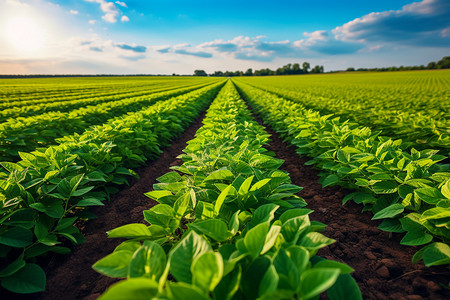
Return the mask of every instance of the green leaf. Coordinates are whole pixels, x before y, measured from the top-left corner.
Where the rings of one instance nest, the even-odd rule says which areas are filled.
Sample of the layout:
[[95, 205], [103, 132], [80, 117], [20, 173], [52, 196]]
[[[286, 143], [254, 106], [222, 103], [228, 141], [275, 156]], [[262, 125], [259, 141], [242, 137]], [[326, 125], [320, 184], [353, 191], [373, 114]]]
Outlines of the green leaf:
[[72, 195], [76, 197], [81, 196], [87, 193], [92, 190], [95, 186], [91, 186], [77, 190], [74, 191]]
[[354, 272], [355, 270], [347, 265], [346, 264], [335, 261], [328, 260], [324, 259], [314, 265], [314, 268], [325, 268], [338, 269], [340, 270], [340, 274], [348, 274]]
[[241, 289], [245, 296], [245, 299], [257, 299], [259, 294], [260, 286], [264, 276], [271, 265], [271, 260], [266, 256], [260, 256], [253, 261], [248, 268], [244, 273], [241, 280]]
[[265, 178], [267, 179], [263, 179], [257, 182], [251, 187], [250, 191], [255, 191], [261, 188], [267, 184], [271, 179], [272, 178]]
[[433, 266], [450, 264], [450, 246], [443, 243], [437, 242], [432, 244], [425, 249], [423, 253], [423, 258], [424, 262], [427, 267]]
[[362, 295], [360, 290], [356, 282], [353, 277], [348, 274], [341, 274], [337, 279], [334, 285], [327, 290], [327, 295], [330, 300], [363, 300]]
[[217, 219], [207, 219], [209, 220], [204, 220], [188, 224], [189, 227], [194, 229], [200, 233], [204, 234], [213, 239], [217, 241], [224, 241], [228, 239], [231, 235], [228, 230], [226, 223], [221, 220]]
[[120, 250], [112, 253], [103, 258], [95, 263], [92, 267], [94, 270], [104, 275], [115, 278], [123, 278], [127, 277], [129, 265], [133, 254], [132, 252], [124, 250]]
[[165, 183], [171, 183], [180, 181], [181, 177], [182, 178], [180, 174], [178, 172], [174, 171], [170, 172], [169, 172], [160, 177], [156, 179], [158, 182]]
[[441, 187], [441, 191], [442, 195], [446, 197], [448, 199], [450, 199], [450, 180], [446, 180], [448, 181]]
[[238, 232], [239, 228], [239, 217], [240, 209], [233, 214], [228, 223], [228, 229], [229, 231], [233, 236]]
[[145, 241], [143, 245], [136, 251], [134, 253], [129, 263], [128, 271], [128, 275], [130, 278], [137, 277], [146, 277], [158, 281], [160, 277], [163, 273], [165, 269], [166, 265], [166, 255], [163, 249], [160, 245], [155, 242], [151, 241]]
[[232, 298], [239, 288], [239, 284], [241, 279], [242, 274], [242, 270], [241, 266], [238, 265], [233, 271], [224, 277], [222, 279], [217, 286], [214, 291], [214, 299], [221, 300], [231, 300]]
[[27, 294], [41, 292], [45, 290], [46, 280], [46, 276], [42, 268], [37, 265], [32, 263], [28, 263], [22, 268], [11, 276], [3, 278], [1, 285], [6, 289], [12, 292], [22, 294]]
[[94, 206], [104, 206], [104, 205], [101, 200], [98, 200], [100, 199], [89, 197], [91, 198], [86, 198], [80, 201], [75, 205], [79, 207]]
[[261, 297], [268, 296], [272, 293], [276, 291], [278, 284], [279, 281], [279, 277], [275, 268], [273, 264], [271, 264], [265, 273], [263, 277], [259, 286], [258, 296]]
[[203, 181], [216, 180], [228, 180], [233, 179], [234, 175], [233, 174], [230, 170], [218, 170], [214, 172], [213, 172], [206, 177]]
[[265, 242], [266, 237], [269, 230], [269, 224], [267, 223], [263, 223], [257, 225], [248, 231], [244, 238], [244, 243], [246, 248], [252, 257], [255, 258], [260, 254], [263, 249]]
[[167, 290], [168, 298], [171, 300], [184, 300], [188, 299], [203, 300], [209, 300], [210, 298], [206, 296], [205, 295], [202, 291], [202, 290], [197, 287], [183, 282], [179, 282], [175, 283], [169, 282], [167, 286]]
[[239, 195], [244, 195], [248, 193], [253, 179], [254, 178], [254, 174], [246, 179], [245, 180], [241, 185], [238, 192]]
[[408, 231], [399, 244], [411, 246], [423, 245], [428, 243], [432, 241], [433, 240], [433, 236], [422, 231]]
[[137, 238], [145, 238], [150, 237], [152, 236], [148, 227], [143, 224], [137, 223], [131, 223], [133, 224], [129, 224], [119, 227], [107, 232], [109, 238], [126, 238], [130, 239]]
[[322, 187], [326, 187], [334, 184], [340, 181], [339, 177], [337, 175], [333, 174], [327, 176], [322, 183]]
[[404, 211], [404, 208], [402, 204], [393, 204], [377, 212], [372, 218], [372, 220], [389, 218], [393, 218], [398, 215]]
[[402, 225], [398, 219], [395, 218], [391, 219], [387, 219], [383, 220], [381, 224], [377, 228], [383, 231], [390, 232], [401, 233], [405, 231], [402, 227]]
[[217, 217], [218, 214], [219, 216], [220, 210], [223, 204], [225, 199], [229, 192], [232, 186], [233, 185], [230, 185], [222, 191], [216, 201], [214, 205], [214, 213]]
[[435, 188], [430, 187], [428, 188], [420, 188], [415, 190], [415, 193], [420, 199], [429, 204], [434, 204], [434, 205], [444, 198], [442, 194], [439, 190]]
[[275, 212], [280, 206], [270, 203], [268, 204], [262, 205], [257, 208], [253, 213], [253, 215], [251, 221], [248, 226], [251, 228], [259, 224], [272, 221], [274, 217]]
[[278, 236], [279, 236], [281, 230], [281, 226], [277, 225], [272, 225], [267, 235], [265, 240], [263, 250], [262, 248], [261, 254], [263, 254], [270, 250], [272, 248], [276, 241]]
[[10, 276], [15, 273], [26, 265], [26, 263], [23, 259], [23, 255], [21, 255], [21, 256], [11, 263], [5, 267], [0, 271], [0, 277], [5, 277]]
[[191, 268], [192, 276], [192, 283], [197, 286], [203, 290], [207, 293], [213, 291], [220, 281], [222, 279], [224, 266], [222, 257], [220, 253], [214, 252], [206, 252], [199, 256], [194, 262]]
[[304, 271], [308, 264], [310, 259], [310, 256], [309, 251], [302, 247], [295, 245], [291, 246], [286, 249], [288, 255], [295, 265], [296, 266], [299, 273], [300, 274]]
[[193, 263], [199, 256], [208, 251], [212, 251], [211, 247], [207, 241], [199, 235], [192, 230], [186, 237], [182, 239], [178, 245], [173, 248], [169, 255], [170, 271], [177, 281], [180, 281], [188, 283], [192, 283], [192, 274], [190, 268]]
[[318, 295], [332, 286], [336, 281], [340, 273], [339, 269], [314, 268], [304, 272], [301, 277], [300, 290], [300, 295], [302, 295], [302, 299], [310, 299]]
[[131, 299], [136, 300], [148, 300], [154, 298], [158, 293], [158, 284], [154, 280], [143, 278], [131, 278], [112, 285], [104, 294], [99, 297], [99, 300], [127, 300]]
[[29, 230], [25, 229], [21, 227], [11, 227], [0, 235], [0, 244], [2, 244], [13, 247], [20, 248], [26, 247], [32, 243], [33, 235], [33, 233]]
[[311, 251], [314, 251], [320, 249], [329, 245], [335, 242], [335, 240], [329, 238], [320, 233], [316, 232], [309, 232], [302, 238], [299, 244], [301, 246], [302, 246]]
[[379, 181], [381, 182], [376, 182], [372, 187], [373, 191], [377, 194], [388, 194], [397, 192], [398, 187], [395, 181]]

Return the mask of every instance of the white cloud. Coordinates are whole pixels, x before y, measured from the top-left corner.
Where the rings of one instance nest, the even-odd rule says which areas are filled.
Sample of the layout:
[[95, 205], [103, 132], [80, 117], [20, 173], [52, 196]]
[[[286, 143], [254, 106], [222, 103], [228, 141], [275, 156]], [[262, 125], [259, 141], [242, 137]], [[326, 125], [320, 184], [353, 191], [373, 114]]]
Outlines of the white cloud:
[[424, 0], [420, 2], [416, 2], [403, 6], [401, 10], [395, 10], [380, 12], [374, 12], [351, 21], [341, 26], [337, 27], [332, 31], [338, 39], [345, 41], [357, 41], [367, 43], [382, 43], [397, 44], [417, 46], [425, 46], [446, 47], [450, 46], [450, 41], [444, 33], [446, 29], [450, 27], [450, 1], [446, 0]]
[[102, 15], [102, 19], [108, 22], [113, 23], [117, 22], [117, 14], [112, 13], [108, 13], [103, 16]]
[[127, 4], [125, 2], [117, 1], [115, 3], [123, 7], [128, 8]]
[[[102, 17], [103, 20], [110, 23], [116, 23], [119, 17], [122, 13], [119, 9], [114, 3], [115, 2], [109, 2], [105, 0], [86, 0], [84, 1], [100, 4], [100, 8], [103, 13], [105, 13]], [[121, 21], [125, 22], [129, 21], [129, 18], [125, 16], [122, 16]], [[117, 4], [126, 8], [126, 4], [123, 2], [121, 2]], [[125, 4], [125, 6], [121, 5]], [[116, 3], [119, 2], [118, 0]]]
[[70, 14], [78, 15], [76, 14], [80, 13], [76, 10], [70, 10]]
[[96, 24], [96, 20], [89, 20], [88, 23], [92, 25]]

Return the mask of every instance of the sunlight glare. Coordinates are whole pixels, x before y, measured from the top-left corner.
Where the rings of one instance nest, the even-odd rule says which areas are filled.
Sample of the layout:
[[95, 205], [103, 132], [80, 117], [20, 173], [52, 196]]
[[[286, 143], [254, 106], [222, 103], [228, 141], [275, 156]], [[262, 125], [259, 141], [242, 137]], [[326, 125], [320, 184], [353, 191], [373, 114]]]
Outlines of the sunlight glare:
[[34, 20], [28, 17], [17, 17], [8, 21], [6, 28], [6, 35], [10, 43], [18, 50], [22, 52], [35, 52], [39, 50], [44, 46], [45, 40], [44, 32], [41, 26]]

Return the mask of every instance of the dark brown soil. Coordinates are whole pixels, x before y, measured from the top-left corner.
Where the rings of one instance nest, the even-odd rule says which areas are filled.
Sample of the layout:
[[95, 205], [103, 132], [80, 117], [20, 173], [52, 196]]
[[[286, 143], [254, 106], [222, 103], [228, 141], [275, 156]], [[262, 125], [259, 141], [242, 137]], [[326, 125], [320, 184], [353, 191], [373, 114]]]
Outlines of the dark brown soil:
[[99, 218], [87, 222], [83, 230], [86, 240], [82, 245], [75, 247], [70, 255], [66, 256], [55, 257], [47, 268], [47, 290], [41, 295], [41, 299], [49, 300], [54, 299], [60, 300], [81, 299], [95, 299], [113, 283], [119, 280], [103, 276], [93, 270], [91, 266], [100, 259], [111, 253], [121, 241], [116, 239], [108, 239], [105, 231], [130, 223], [144, 223], [142, 211], [158, 204], [143, 194], [150, 191], [157, 178], [170, 171], [170, 166], [181, 165], [182, 161], [176, 158], [186, 146], [186, 142], [194, 138], [194, 134], [202, 124], [203, 115], [187, 129], [170, 147], [166, 148], [161, 156], [147, 166], [138, 169], [139, 179], [132, 179], [130, 185], [111, 197], [111, 201], [104, 206], [92, 210]]
[[285, 160], [281, 168], [290, 173], [293, 183], [305, 188], [298, 194], [305, 199], [309, 208], [315, 210], [310, 216], [312, 220], [319, 221], [328, 225], [325, 235], [336, 240], [334, 244], [319, 251], [318, 255], [328, 259], [343, 262], [355, 269], [353, 276], [361, 289], [364, 299], [418, 300], [423, 299], [450, 299], [450, 291], [440, 287], [439, 282], [448, 283], [450, 279], [450, 272], [444, 268], [428, 268], [422, 264], [412, 264], [411, 260], [416, 248], [400, 245], [401, 235], [397, 234], [390, 238], [388, 233], [376, 229], [380, 222], [371, 220], [371, 213], [361, 213], [363, 206], [350, 201], [342, 206], [342, 199], [351, 192], [337, 186], [322, 188], [318, 181], [318, 171], [304, 164], [309, 159], [299, 157], [293, 147], [288, 147], [271, 129], [265, 128], [272, 136], [272, 141], [267, 148], [275, 153], [278, 158]]

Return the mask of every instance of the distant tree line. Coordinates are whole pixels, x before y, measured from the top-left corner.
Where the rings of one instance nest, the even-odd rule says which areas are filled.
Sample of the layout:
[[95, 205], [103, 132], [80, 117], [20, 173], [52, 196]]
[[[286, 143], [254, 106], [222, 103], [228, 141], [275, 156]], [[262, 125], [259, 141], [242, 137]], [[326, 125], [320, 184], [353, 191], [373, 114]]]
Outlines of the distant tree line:
[[194, 76], [211, 76], [218, 77], [225, 76], [223, 77], [244, 76], [257, 76], [280, 75], [308, 74], [320, 73], [324, 73], [324, 67], [317, 65], [311, 69], [310, 63], [304, 61], [301, 67], [299, 63], [290, 64], [290, 63], [274, 70], [267, 68], [253, 71], [253, 69], [249, 68], [245, 72], [241, 71], [216, 71], [208, 75], [204, 70], [194, 70]]
[[392, 66], [393, 67], [375, 68], [360, 68], [356, 69], [352, 67], [346, 69], [346, 71], [374, 71], [378, 72], [395, 71], [419, 70], [445, 69], [446, 69], [450, 68], [450, 56], [446, 56], [437, 62], [431, 62], [426, 66], [422, 65], [418, 66], [402, 66], [398, 67]]

